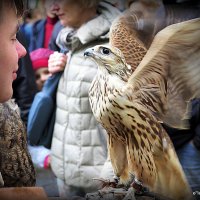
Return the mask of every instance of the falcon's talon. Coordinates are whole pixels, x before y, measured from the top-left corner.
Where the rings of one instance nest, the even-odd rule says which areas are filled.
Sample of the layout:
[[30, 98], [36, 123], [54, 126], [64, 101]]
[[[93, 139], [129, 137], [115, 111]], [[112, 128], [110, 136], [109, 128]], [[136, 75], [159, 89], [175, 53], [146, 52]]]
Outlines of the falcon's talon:
[[120, 179], [118, 176], [114, 176], [113, 178], [117, 185], [119, 183]]
[[141, 183], [138, 179], [134, 178], [133, 182], [131, 183], [131, 187], [132, 187], [137, 191], [134, 191], [138, 194], [141, 194], [145, 191], [143, 186], [142, 181]]
[[102, 189], [104, 188], [113, 187], [111, 188], [116, 188], [117, 187], [117, 183], [114, 178], [114, 181], [110, 181], [109, 179], [97, 178], [93, 178], [93, 180], [96, 180], [102, 182], [102, 187], [101, 185]]

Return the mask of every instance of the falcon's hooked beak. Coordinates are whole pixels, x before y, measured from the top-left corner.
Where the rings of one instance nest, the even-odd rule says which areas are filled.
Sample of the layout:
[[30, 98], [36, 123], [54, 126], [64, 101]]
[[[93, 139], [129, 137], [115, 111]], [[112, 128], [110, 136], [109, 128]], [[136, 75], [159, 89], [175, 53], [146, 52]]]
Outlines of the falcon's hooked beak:
[[94, 57], [94, 48], [89, 48], [85, 50], [84, 55], [86, 57], [90, 57], [88, 56], [93, 57]]
[[108, 50], [109, 54], [111, 51], [107, 48], [103, 46], [97, 45], [96, 46], [89, 48], [85, 50], [84, 55], [86, 57], [88, 57], [94, 60], [98, 66], [98, 67], [102, 67], [103, 69], [105, 68], [109, 68], [108, 66], [111, 59], [112, 61], [112, 58], [111, 58], [106, 54], [104, 50]]
[[89, 57], [95, 61], [100, 69], [104, 70], [105, 68], [108, 72], [109, 73], [118, 74], [120, 77], [124, 79], [125, 76], [126, 80], [128, 76], [129, 77], [132, 72], [131, 66], [130, 66], [127, 64], [126, 63], [122, 53], [119, 49], [115, 48], [112, 49], [106, 46], [100, 45], [99, 45], [94, 46], [94, 47], [86, 49], [84, 53], [84, 56]]

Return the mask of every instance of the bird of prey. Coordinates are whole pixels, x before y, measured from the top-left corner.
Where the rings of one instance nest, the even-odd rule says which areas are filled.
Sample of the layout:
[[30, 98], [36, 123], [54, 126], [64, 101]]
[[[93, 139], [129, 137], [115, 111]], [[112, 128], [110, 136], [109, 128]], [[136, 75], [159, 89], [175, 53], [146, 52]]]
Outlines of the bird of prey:
[[[191, 199], [191, 193], [187, 181], [180, 164], [171, 141], [161, 124], [163, 122], [173, 127], [186, 128], [187, 124], [186, 122], [189, 117], [189, 99], [200, 96], [199, 78], [200, 70], [200, 18], [198, 18], [168, 26], [156, 34], [151, 45], [145, 47], [145, 43], [133, 41], [136, 46], [135, 51], [142, 52], [138, 61], [138, 66], [132, 66], [128, 59], [116, 45], [111, 42], [109, 46], [98, 45], [85, 51], [85, 55], [92, 58], [98, 64], [98, 72], [92, 83], [89, 93], [90, 104], [95, 117], [103, 126], [106, 130], [108, 135], [108, 148], [113, 168], [116, 175], [120, 177], [120, 180], [123, 184], [129, 182], [132, 174], [153, 192], [157, 193], [172, 199]], [[122, 40], [128, 36], [122, 36]], [[180, 107], [176, 107], [179, 102]]]

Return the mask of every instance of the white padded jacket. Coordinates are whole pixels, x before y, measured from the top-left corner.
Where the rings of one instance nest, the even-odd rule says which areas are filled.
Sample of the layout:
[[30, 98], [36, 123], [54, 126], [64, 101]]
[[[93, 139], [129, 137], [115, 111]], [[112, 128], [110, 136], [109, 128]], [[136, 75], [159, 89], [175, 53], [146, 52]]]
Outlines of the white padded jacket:
[[[84, 58], [84, 50], [98, 44], [108, 44], [108, 32], [112, 22], [120, 13], [116, 8], [106, 3], [101, 3], [99, 9], [100, 15], [82, 26], [75, 32], [69, 28], [62, 29], [57, 38], [57, 44], [62, 48], [69, 48], [68, 61], [65, 70], [59, 82], [57, 93], [57, 103], [56, 118], [52, 143], [52, 149], [51, 163], [52, 169], [56, 176], [64, 181], [66, 185], [83, 188], [87, 193], [92, 191], [97, 188], [92, 179], [93, 178], [99, 177], [103, 170], [104, 172], [109, 174], [111, 170], [106, 162], [107, 156], [106, 139], [104, 130], [99, 126], [94, 117], [91, 110], [88, 97], [88, 91], [91, 83], [97, 71], [97, 67], [95, 63], [89, 59]], [[67, 40], [66, 39], [69, 35], [69, 33], [72, 33], [72, 37]], [[106, 175], [101, 174], [105, 177]]]

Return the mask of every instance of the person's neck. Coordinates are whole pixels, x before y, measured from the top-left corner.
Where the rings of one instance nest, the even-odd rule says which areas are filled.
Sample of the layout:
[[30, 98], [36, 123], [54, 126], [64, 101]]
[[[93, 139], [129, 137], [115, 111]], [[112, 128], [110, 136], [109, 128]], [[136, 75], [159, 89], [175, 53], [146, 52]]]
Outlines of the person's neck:
[[53, 25], [58, 21], [58, 17], [56, 16], [52, 18], [52, 17], [47, 16], [46, 20], [47, 18], [47, 21], [48, 24], [53, 24]]

